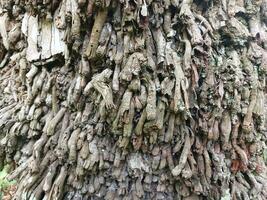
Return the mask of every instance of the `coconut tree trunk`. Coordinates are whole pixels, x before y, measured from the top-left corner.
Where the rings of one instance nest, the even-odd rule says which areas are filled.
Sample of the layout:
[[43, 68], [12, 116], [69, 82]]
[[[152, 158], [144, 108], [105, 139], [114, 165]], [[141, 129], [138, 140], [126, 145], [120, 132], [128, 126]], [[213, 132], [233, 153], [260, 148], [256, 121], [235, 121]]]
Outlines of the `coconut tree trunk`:
[[267, 100], [266, 84], [267, 66], [267, 0], [85, 0], [0, 0], [0, 166], [8, 164], [13, 166], [13, 171], [8, 178], [17, 180], [16, 200], [54, 200], [121, 199], [125, 200], [148, 199], [162, 200], [239, 199], [267, 199], [266, 149], [267, 125], [265, 121]]

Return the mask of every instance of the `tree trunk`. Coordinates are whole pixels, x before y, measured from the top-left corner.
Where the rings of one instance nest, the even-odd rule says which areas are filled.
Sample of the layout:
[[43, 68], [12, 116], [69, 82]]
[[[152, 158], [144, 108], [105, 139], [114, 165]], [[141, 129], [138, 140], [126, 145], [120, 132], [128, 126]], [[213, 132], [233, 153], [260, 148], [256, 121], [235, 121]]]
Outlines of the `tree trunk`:
[[0, 6], [0, 147], [0, 165], [11, 164], [14, 170], [8, 178], [17, 180], [18, 186], [14, 199], [34, 200], [85, 199], [129, 199], [184, 199], [188, 200], [209, 199], [267, 199], [266, 148], [267, 127], [265, 120], [266, 115], [267, 33], [267, 0], [119, 0], [0, 0]]

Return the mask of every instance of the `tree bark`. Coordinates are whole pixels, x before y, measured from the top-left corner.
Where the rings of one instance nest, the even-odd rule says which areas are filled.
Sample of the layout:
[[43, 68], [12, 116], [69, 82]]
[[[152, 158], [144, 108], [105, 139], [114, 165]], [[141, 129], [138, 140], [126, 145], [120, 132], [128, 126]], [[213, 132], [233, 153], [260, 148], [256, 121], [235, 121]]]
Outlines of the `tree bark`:
[[0, 0], [0, 168], [9, 163], [14, 169], [8, 178], [17, 180], [18, 186], [14, 199], [20, 200], [101, 199], [176, 199], [180, 200], [215, 199], [267, 199], [267, 152], [266, 148], [267, 134], [266, 112], [267, 102], [266, 82], [267, 68], [267, 1], [230, 0], [70, 0]]

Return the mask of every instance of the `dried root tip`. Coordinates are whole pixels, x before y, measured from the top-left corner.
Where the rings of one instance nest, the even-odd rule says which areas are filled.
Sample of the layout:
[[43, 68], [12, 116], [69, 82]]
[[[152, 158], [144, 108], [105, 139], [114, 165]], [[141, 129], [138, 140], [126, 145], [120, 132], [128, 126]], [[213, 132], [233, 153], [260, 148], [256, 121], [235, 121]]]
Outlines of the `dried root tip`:
[[148, 90], [147, 103], [146, 110], [147, 116], [147, 120], [152, 120], [156, 119], [156, 89], [155, 84], [151, 79], [149, 82]]
[[116, 65], [115, 68], [113, 76], [112, 85], [112, 89], [115, 91], [119, 91], [119, 79], [120, 69], [119, 65]]
[[127, 117], [127, 121], [125, 125], [124, 124], [123, 132], [123, 136], [126, 137], [131, 137], [133, 126], [133, 121], [135, 112], [133, 100], [132, 100], [130, 104], [130, 107], [129, 112]]
[[147, 117], [147, 113], [146, 110], [143, 110], [143, 111], [140, 118], [139, 119], [139, 120], [135, 128], [135, 134], [137, 135], [141, 135], [142, 133], [143, 128], [145, 121]]
[[68, 171], [65, 166], [62, 166], [60, 170], [60, 172], [56, 179], [55, 180], [49, 194], [48, 200], [52, 200], [61, 199], [63, 194], [63, 188], [65, 180], [67, 176]]
[[46, 193], [47, 192], [51, 189], [52, 185], [52, 181], [56, 173], [57, 165], [58, 167], [58, 163], [56, 160], [54, 163], [50, 165], [48, 172], [44, 180], [43, 189]]
[[60, 120], [62, 119], [66, 110], [66, 108], [64, 107], [62, 107], [52, 120], [48, 126], [47, 129], [47, 135], [53, 135], [55, 131], [55, 129]]
[[171, 114], [169, 118], [168, 127], [167, 131], [166, 131], [164, 140], [166, 143], [170, 142], [173, 138], [174, 127], [175, 119], [175, 114]]
[[86, 85], [83, 93], [84, 95], [88, 95], [91, 89], [93, 88], [97, 90], [102, 96], [103, 100], [104, 99], [107, 110], [108, 109], [114, 108], [113, 97], [113, 93], [111, 87], [106, 83], [112, 74], [114, 72], [110, 69], [106, 69], [101, 72], [101, 73], [94, 76], [90, 82]]
[[188, 155], [190, 151], [191, 147], [190, 141], [190, 137], [189, 134], [186, 134], [185, 138], [184, 147], [181, 154], [179, 161], [179, 164], [176, 166], [175, 167], [172, 171], [173, 176], [179, 176], [183, 169], [186, 163]]
[[102, 8], [104, 9], [99, 9], [95, 19], [94, 25], [91, 33], [90, 40], [90, 41], [86, 50], [85, 53], [84, 53], [87, 58], [90, 59], [94, 58], [96, 56], [96, 52], [98, 45], [98, 43], [102, 29], [106, 20], [108, 12], [108, 9], [106, 8]]
[[222, 119], [220, 126], [221, 134], [221, 140], [223, 144], [222, 148], [225, 150], [230, 148], [229, 139], [230, 139], [230, 135], [232, 128], [231, 121], [231, 117], [229, 112], [225, 111], [223, 114]]
[[32, 64], [31, 67], [30, 71], [26, 74], [26, 77], [29, 83], [31, 83], [33, 79], [33, 77], [37, 74], [39, 70], [37, 66], [36, 68], [36, 66]]
[[252, 127], [252, 118], [253, 110], [256, 104], [257, 100], [256, 96], [256, 92], [254, 88], [254, 91], [251, 92], [251, 96], [250, 94], [251, 99], [246, 115], [245, 114], [244, 120], [242, 126], [243, 129], [245, 133], [249, 133], [251, 131]]
[[78, 137], [81, 131], [81, 129], [79, 128], [75, 130], [74, 130], [71, 135], [71, 136], [68, 141], [69, 155], [69, 161], [72, 163], [76, 161], [77, 157], [77, 145]]

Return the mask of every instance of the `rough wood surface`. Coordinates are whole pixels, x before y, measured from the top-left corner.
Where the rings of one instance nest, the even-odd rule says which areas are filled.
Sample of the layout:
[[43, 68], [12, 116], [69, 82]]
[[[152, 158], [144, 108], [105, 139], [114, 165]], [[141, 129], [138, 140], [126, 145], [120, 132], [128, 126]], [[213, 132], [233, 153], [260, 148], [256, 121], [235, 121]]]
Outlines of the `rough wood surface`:
[[267, 155], [266, 143], [267, 139], [266, 83], [267, 67], [267, 0], [229, 0], [47, 0], [0, 0], [0, 168], [8, 163], [13, 166], [13, 171], [9, 178], [17, 180], [18, 184], [13, 199], [19, 200], [102, 199], [158, 199], [196, 200], [205, 199], [223, 200], [234, 199], [267, 199], [267, 171], [266, 167]]

